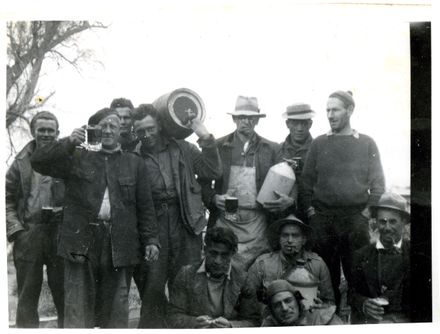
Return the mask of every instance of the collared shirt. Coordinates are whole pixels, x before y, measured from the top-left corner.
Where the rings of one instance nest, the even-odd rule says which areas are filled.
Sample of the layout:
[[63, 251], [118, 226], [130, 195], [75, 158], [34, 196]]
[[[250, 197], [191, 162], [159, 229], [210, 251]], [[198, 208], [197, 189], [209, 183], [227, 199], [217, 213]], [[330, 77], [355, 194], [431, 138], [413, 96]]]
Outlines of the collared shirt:
[[[376, 249], [385, 249], [385, 248], [381, 242], [379, 238], [378, 238], [376, 242]], [[402, 237], [398, 242], [393, 245], [396, 248], [401, 249], [402, 243]]]
[[249, 140], [245, 143], [241, 140], [236, 131], [233, 136], [232, 145], [232, 152], [231, 165], [239, 166], [252, 167], [254, 166], [256, 147], [255, 143], [258, 137], [254, 133]]
[[[351, 136], [352, 136], [357, 139], [359, 139], [359, 132], [357, 130], [353, 129], [352, 129], [350, 133], [346, 135]], [[332, 130], [329, 130], [326, 134], [327, 136], [336, 135]]]
[[[202, 262], [200, 266], [197, 271], [197, 273], [204, 273], [209, 279], [210, 275], [206, 270], [206, 257]], [[226, 279], [230, 280], [231, 268], [232, 270], [232, 266], [230, 263], [229, 268], [226, 274]]]
[[205, 258], [196, 273], [205, 274], [207, 278], [207, 294], [209, 302], [209, 314], [215, 317], [223, 316], [224, 310], [223, 294], [226, 280], [230, 280], [231, 264], [229, 266], [228, 272], [223, 276], [219, 278], [212, 277], [206, 270], [206, 259]]
[[101, 205], [100, 210], [98, 214], [98, 219], [107, 221], [111, 219], [111, 208], [109, 196], [109, 192], [108, 187], [106, 187]]

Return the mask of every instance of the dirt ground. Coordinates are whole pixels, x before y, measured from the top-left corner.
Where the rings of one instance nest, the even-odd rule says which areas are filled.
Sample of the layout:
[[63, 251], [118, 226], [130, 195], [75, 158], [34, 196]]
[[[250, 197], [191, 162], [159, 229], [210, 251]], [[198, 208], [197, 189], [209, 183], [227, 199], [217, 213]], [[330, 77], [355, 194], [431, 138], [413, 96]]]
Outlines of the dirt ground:
[[[51, 293], [47, 284], [46, 276], [45, 274], [39, 303], [40, 328], [55, 328], [57, 324], [56, 320], [57, 316]], [[11, 257], [8, 255], [8, 290], [9, 294], [8, 298], [9, 320], [9, 327], [15, 327], [15, 322], [17, 302], [17, 295], [16, 274], [14, 264]], [[132, 280], [129, 297], [130, 319], [130, 328], [136, 328], [139, 319], [141, 303], [136, 286]]]

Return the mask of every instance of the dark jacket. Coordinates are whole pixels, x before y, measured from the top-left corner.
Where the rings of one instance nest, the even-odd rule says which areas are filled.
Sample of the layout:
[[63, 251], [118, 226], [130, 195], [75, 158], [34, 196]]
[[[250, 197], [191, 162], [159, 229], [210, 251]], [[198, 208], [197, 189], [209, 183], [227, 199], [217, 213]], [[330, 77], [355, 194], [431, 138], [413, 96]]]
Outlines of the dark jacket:
[[[36, 147], [36, 143], [33, 139], [18, 153], [13, 163], [8, 170], [6, 174], [6, 212], [7, 234], [8, 241], [12, 241], [16, 232], [28, 229], [28, 224], [39, 223], [31, 221], [24, 221], [24, 215], [26, 202], [30, 194], [33, 170], [30, 162], [30, 158]], [[52, 197], [55, 206], [62, 207], [64, 198], [64, 185], [62, 180], [58, 179], [54, 179], [51, 186]]]
[[[198, 180], [206, 179], [208, 180], [222, 177], [222, 168], [219, 154], [212, 135], [209, 139], [197, 141], [203, 150], [201, 152], [195, 145], [184, 140], [168, 139], [168, 147], [171, 158], [171, 166], [176, 189], [178, 193], [179, 202], [181, 210], [181, 216], [186, 226], [196, 235], [200, 234], [207, 224], [205, 213], [205, 208], [202, 201], [202, 190]], [[135, 152], [140, 153], [139, 145]]]
[[290, 134], [286, 138], [284, 142], [280, 144], [280, 148], [277, 154], [277, 161], [282, 162], [283, 158], [290, 159], [297, 157], [301, 157], [303, 163], [305, 162], [306, 156], [309, 150], [313, 140], [312, 135], [311, 137], [310, 133], [306, 140], [303, 144], [298, 144], [292, 141]]
[[[352, 323], [364, 323], [368, 322], [363, 313], [363, 304], [366, 299], [379, 297], [381, 294], [381, 287], [379, 286], [378, 271], [378, 252], [374, 243], [364, 247], [355, 252], [353, 260], [353, 268], [351, 288], [349, 294], [349, 302], [352, 308]], [[402, 253], [402, 262], [401, 269], [394, 272], [396, 282], [401, 282], [402, 286], [401, 304], [402, 312], [409, 316], [410, 308], [410, 249], [408, 241], [403, 241], [401, 249]]]
[[[232, 140], [233, 142], [235, 132], [230, 134], [217, 140], [217, 145], [222, 162], [223, 172], [222, 178], [215, 179], [215, 186], [213, 190], [211, 187], [211, 182], [204, 183], [203, 188], [203, 198], [210, 212], [209, 223], [214, 224], [220, 214], [218, 210], [214, 205], [213, 198], [215, 194], [225, 194], [228, 189], [230, 171], [232, 163]], [[256, 134], [255, 142], [256, 148], [255, 152], [256, 162], [256, 183], [257, 191], [259, 191], [271, 166], [273, 166], [276, 162], [276, 155], [279, 148], [278, 144], [270, 141]]]
[[65, 138], [59, 142], [36, 150], [32, 157], [31, 162], [34, 169], [44, 174], [64, 179], [66, 186], [66, 196], [63, 222], [60, 227], [58, 245], [58, 255], [74, 262], [73, 254], [87, 255], [92, 239], [92, 224], [96, 221], [106, 187], [108, 185], [111, 209], [111, 221], [112, 259], [115, 267], [136, 265], [140, 262], [141, 248], [152, 243], [158, 245], [157, 232], [157, 223], [148, 180], [146, 166], [141, 158], [131, 153], [124, 153], [120, 151], [110, 154], [102, 152], [94, 152], [78, 149]]
[[[194, 264], [182, 267], [170, 289], [170, 301], [168, 307], [168, 317], [170, 326], [174, 328], [195, 328], [196, 317], [203, 315], [209, 315], [209, 302], [206, 273], [199, 273], [197, 272], [201, 265], [201, 261]], [[254, 298], [245, 287], [246, 273], [241, 269], [232, 265], [230, 276], [225, 285], [223, 295], [224, 312], [222, 316], [231, 322], [233, 327], [253, 327], [258, 325], [259, 315]]]

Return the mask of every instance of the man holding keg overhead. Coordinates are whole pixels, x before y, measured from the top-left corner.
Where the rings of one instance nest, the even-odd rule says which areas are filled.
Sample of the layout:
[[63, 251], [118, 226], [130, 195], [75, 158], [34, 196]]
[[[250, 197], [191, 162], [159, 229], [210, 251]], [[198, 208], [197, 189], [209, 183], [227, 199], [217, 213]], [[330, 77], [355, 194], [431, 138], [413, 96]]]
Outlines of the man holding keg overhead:
[[134, 107], [132, 103], [129, 99], [123, 98], [115, 98], [111, 103], [110, 108], [116, 110], [119, 116], [121, 125], [120, 137], [119, 141], [121, 145], [121, 149], [124, 151], [129, 152], [133, 151], [136, 147], [137, 141], [133, 133], [133, 128], [132, 130], [133, 122], [133, 113]]
[[198, 181], [203, 178], [210, 179], [221, 177], [222, 173], [220, 158], [213, 136], [208, 131], [200, 119], [196, 117], [189, 120], [189, 126], [199, 138], [198, 143], [202, 149], [201, 151], [194, 145], [182, 139], [175, 139], [164, 134], [170, 129], [164, 129], [168, 124], [163, 121], [163, 116], [152, 105], [144, 104], [136, 108], [134, 128], [136, 135], [140, 141], [136, 151], [143, 158], [148, 170], [148, 174], [152, 190], [154, 204], [158, 221], [161, 250], [158, 261], [148, 265], [141, 265], [137, 270], [135, 278], [142, 300], [141, 318], [138, 328], [160, 328], [165, 327], [164, 319], [166, 303], [165, 284], [171, 285], [177, 273], [182, 266], [201, 260], [202, 238], [202, 231], [206, 226], [205, 209], [202, 202], [201, 187]]
[[204, 196], [210, 212], [210, 220], [209, 225], [225, 226], [231, 228], [238, 237], [239, 241], [238, 250], [234, 260], [240, 262], [245, 269], [249, 267], [256, 257], [269, 250], [269, 246], [266, 235], [267, 217], [268, 212], [282, 212], [293, 204], [293, 199], [283, 194], [277, 193], [278, 199], [270, 203], [271, 207], [266, 210], [256, 201], [257, 195], [271, 166], [275, 164], [279, 145], [260, 136], [255, 132], [255, 128], [261, 118], [267, 115], [260, 113], [257, 98], [240, 96], [236, 100], [235, 112], [230, 113], [236, 126], [236, 131], [224, 137], [217, 140], [217, 144], [223, 164], [223, 177], [215, 179], [215, 186], [213, 190], [210, 183], [204, 186]]
[[316, 252], [324, 259], [330, 271], [337, 304], [339, 305], [340, 298], [339, 287], [341, 274], [340, 269], [341, 263], [349, 288], [351, 284], [351, 268], [353, 252], [369, 243], [369, 207], [376, 204], [384, 191], [385, 181], [378, 149], [373, 139], [352, 129], [350, 122], [355, 106], [351, 92], [337, 91], [329, 95], [327, 102], [327, 116], [331, 128], [329, 132], [316, 138], [313, 142], [308, 153], [303, 170], [300, 194], [302, 198], [301, 202], [304, 206], [304, 210], [308, 215], [310, 224], [313, 229], [313, 240]]

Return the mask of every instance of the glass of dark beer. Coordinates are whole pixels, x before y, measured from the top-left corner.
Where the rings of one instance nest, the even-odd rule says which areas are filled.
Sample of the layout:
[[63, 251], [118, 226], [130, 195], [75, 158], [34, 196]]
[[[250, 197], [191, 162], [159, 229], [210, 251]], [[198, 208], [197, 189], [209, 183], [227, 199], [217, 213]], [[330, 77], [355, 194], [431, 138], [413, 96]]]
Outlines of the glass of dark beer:
[[91, 145], [98, 145], [101, 143], [102, 137], [102, 128], [99, 126], [87, 126], [86, 129], [86, 144]]

